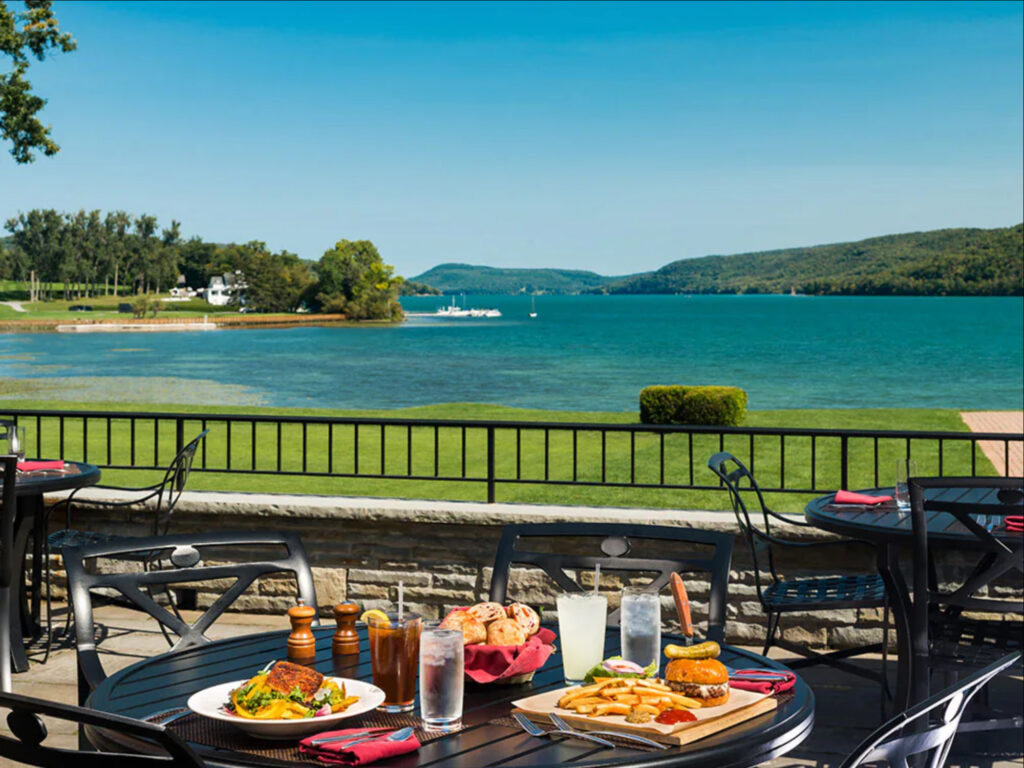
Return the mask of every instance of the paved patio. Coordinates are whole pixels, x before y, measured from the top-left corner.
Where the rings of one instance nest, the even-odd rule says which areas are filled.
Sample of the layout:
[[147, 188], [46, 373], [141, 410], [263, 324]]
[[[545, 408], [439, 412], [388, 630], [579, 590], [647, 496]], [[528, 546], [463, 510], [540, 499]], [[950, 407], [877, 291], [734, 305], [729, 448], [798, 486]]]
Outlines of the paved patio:
[[[992, 432], [1021, 434], [1024, 430], [1024, 411], [979, 411], [977, 412], [962, 412], [961, 417], [972, 432]], [[1007, 457], [1007, 446], [1003, 443], [992, 441], [982, 441], [977, 443], [987, 458], [992, 462], [998, 473], [1011, 477], [1021, 477], [1024, 473], [1024, 445], [1018, 441], [1009, 444]]]
[[[816, 766], [820, 768], [835, 766], [879, 723], [879, 700], [877, 687], [865, 680], [818, 666], [801, 673], [814, 690], [817, 704], [815, 731], [797, 750], [771, 764], [773, 768], [788, 766]], [[154, 623], [127, 609], [109, 606], [96, 609], [96, 619], [108, 634], [100, 647], [105, 668], [109, 674], [140, 659], [166, 651], [166, 642]], [[31, 669], [14, 677], [15, 692], [73, 704], [76, 699], [75, 652], [65, 645], [56, 650], [45, 665], [41, 664], [42, 650], [33, 648]], [[209, 634], [216, 639], [289, 627], [286, 617], [233, 613], [223, 615]], [[992, 693], [992, 705], [1011, 707], [1020, 699], [1022, 682], [1020, 678], [997, 680]], [[72, 747], [77, 743], [74, 726], [58, 721], [48, 721], [49, 744]], [[948, 764], [955, 766], [989, 766], [1007, 768], [1021, 765], [1021, 758], [994, 760], [954, 755]], [[878, 657], [862, 657], [856, 663], [876, 670], [880, 664]], [[773, 657], [785, 661], [785, 652], [773, 651]], [[0, 721], [0, 732], [8, 733], [4, 716]]]

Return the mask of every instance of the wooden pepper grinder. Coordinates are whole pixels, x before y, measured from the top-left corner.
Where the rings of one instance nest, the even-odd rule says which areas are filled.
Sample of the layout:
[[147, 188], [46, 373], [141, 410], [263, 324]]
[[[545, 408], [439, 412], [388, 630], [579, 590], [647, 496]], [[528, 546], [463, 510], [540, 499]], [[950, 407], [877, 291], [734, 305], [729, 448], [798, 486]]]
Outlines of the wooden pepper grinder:
[[299, 604], [289, 609], [287, 613], [293, 629], [287, 640], [287, 650], [289, 658], [299, 660], [314, 658], [316, 653], [315, 644], [315, 638], [311, 630], [311, 624], [316, 615], [316, 609], [312, 606], [307, 606], [300, 599]]
[[340, 603], [334, 606], [334, 614], [337, 625], [337, 629], [333, 637], [332, 646], [332, 655], [351, 655], [359, 653], [359, 639], [355, 624], [360, 609], [355, 603]]

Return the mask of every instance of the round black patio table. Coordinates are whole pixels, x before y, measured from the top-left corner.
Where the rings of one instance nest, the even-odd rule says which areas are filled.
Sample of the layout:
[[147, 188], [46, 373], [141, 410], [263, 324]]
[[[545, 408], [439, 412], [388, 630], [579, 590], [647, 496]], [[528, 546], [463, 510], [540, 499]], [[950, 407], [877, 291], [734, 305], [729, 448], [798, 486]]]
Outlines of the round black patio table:
[[[517, 727], [495, 721], [510, 716], [510, 701], [563, 686], [560, 654], [555, 653], [530, 683], [511, 686], [465, 684], [463, 730], [423, 744], [419, 750], [379, 764], [407, 768], [424, 764], [444, 768], [493, 765], [551, 766], [569, 763], [582, 766], [638, 765], [643, 766], [714, 766], [718, 768], [755, 766], [792, 750], [811, 732], [814, 719], [814, 695], [799, 677], [793, 691], [780, 697], [778, 709], [688, 745], [650, 752], [622, 746], [611, 749], [579, 740], [530, 736]], [[206, 687], [247, 678], [271, 660], [285, 657], [287, 632], [272, 632], [220, 641], [183, 651], [169, 653], [128, 666], [103, 682], [89, 698], [89, 706], [99, 710], [139, 718], [174, 707], [182, 707], [191, 694]], [[316, 669], [322, 673], [371, 681], [371, 671], [366, 628], [360, 624], [360, 656], [331, 657], [331, 638], [335, 628], [331, 625], [315, 629], [317, 641]], [[298, 764], [194, 744], [209, 766], [254, 766]], [[757, 654], [726, 646], [720, 660], [735, 668], [787, 669], [783, 666]], [[86, 730], [89, 738], [98, 749], [136, 747], [106, 731]], [[618, 652], [619, 629], [608, 628], [605, 648], [607, 656]], [[666, 636], [663, 643], [680, 642], [679, 638]]]
[[101, 476], [101, 470], [95, 465], [77, 462], [66, 462], [62, 470], [38, 470], [18, 473], [16, 485], [17, 511], [14, 539], [12, 543], [12, 560], [19, 574], [24, 572], [27, 560], [28, 539], [33, 536], [32, 600], [29, 606], [26, 589], [21, 587], [17, 604], [11, 600], [10, 621], [12, 668], [17, 673], [29, 669], [23, 642], [24, 635], [35, 638], [39, 635], [40, 602], [43, 542], [46, 537], [44, 495], [98, 484]]
[[[900, 511], [892, 501], [876, 505], [835, 505], [833, 493], [812, 499], [805, 507], [805, 518], [816, 527], [847, 537], [871, 541], [877, 547], [877, 568], [886, 586], [897, 634], [898, 661], [896, 703], [899, 710], [906, 709], [914, 698], [910, 678], [911, 603], [909, 589], [900, 567], [900, 546], [910, 545], [913, 534], [909, 510]], [[927, 520], [929, 547], [952, 549], [973, 549], [980, 546], [979, 540], [948, 512], [929, 512]], [[926, 489], [926, 498], [951, 503], [969, 505], [972, 511], [980, 514], [1007, 513], [1008, 505], [1000, 503], [997, 498], [997, 487]], [[1024, 541], [1020, 533], [1011, 533], [1002, 528], [992, 532], [993, 536], [1011, 547], [1020, 547]], [[889, 487], [857, 491], [869, 495], [893, 495], [894, 488]]]

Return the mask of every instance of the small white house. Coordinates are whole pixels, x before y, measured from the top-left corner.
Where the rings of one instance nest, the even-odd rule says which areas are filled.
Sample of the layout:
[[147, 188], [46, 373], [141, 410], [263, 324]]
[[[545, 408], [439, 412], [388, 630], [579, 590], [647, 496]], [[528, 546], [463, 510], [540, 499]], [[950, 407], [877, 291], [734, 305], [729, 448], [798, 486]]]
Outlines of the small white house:
[[212, 277], [208, 286], [204, 292], [204, 298], [210, 304], [216, 306], [225, 306], [236, 301], [242, 304], [241, 293], [248, 287], [241, 278], [241, 272], [237, 271], [233, 274], [228, 273]]

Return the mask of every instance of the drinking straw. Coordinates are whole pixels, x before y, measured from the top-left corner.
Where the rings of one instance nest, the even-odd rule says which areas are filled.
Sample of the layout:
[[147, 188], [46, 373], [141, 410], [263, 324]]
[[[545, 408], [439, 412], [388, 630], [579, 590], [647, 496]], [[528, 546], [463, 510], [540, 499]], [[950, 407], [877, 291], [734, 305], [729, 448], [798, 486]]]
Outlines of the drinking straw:
[[595, 563], [594, 582], [594, 596], [598, 596], [599, 587], [600, 567], [600, 563]]
[[404, 584], [401, 580], [398, 585], [398, 621], [402, 621], [404, 609]]

